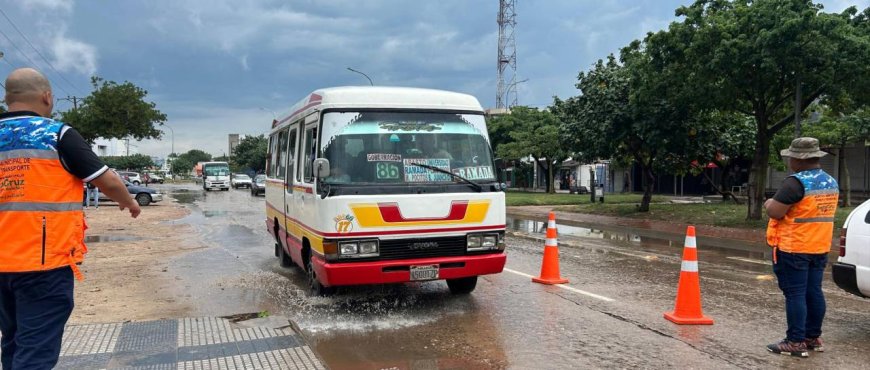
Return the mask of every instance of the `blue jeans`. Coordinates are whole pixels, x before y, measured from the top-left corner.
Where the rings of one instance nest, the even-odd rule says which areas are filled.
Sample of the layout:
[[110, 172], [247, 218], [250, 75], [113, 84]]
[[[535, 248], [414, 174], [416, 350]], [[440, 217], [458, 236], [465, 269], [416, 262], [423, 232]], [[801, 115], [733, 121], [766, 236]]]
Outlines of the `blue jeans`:
[[93, 201], [93, 205], [97, 208], [99, 207], [99, 189], [95, 187], [93, 188], [88, 188], [87, 190], [85, 202], [85, 206], [88, 207], [91, 205], [91, 201]]
[[798, 342], [803, 341], [807, 338], [818, 338], [821, 334], [821, 329], [826, 309], [825, 299], [822, 290], [823, 274], [828, 261], [828, 254], [811, 254], [789, 253], [777, 250], [777, 263], [773, 265], [773, 271], [777, 277], [779, 286], [785, 297], [786, 314], [788, 328], [786, 334], [789, 341]]
[[73, 290], [74, 280], [72, 270], [68, 267], [47, 271], [23, 273], [0, 273], [0, 323], [2, 354], [0, 358], [3, 370], [36, 369], [51, 369], [56, 365], [60, 352], [64, 327], [73, 309]]

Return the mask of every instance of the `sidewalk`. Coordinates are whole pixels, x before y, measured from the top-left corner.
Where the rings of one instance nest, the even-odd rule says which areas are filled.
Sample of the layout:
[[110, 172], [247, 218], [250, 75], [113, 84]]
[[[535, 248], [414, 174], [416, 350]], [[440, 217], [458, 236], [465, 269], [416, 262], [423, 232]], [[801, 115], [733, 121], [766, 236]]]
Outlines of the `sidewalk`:
[[[653, 220], [636, 219], [590, 214], [556, 211], [557, 223], [603, 230], [633, 232], [647, 236], [681, 241], [685, 236], [687, 224]], [[760, 251], [768, 251], [764, 230], [743, 229], [700, 225], [695, 225], [699, 242], [714, 246], [729, 247], [739, 246], [745, 249]], [[507, 216], [516, 218], [546, 222], [548, 213], [559, 206], [520, 206], [507, 208]]]
[[286, 318], [276, 316], [233, 323], [228, 319], [209, 317], [102, 324], [70, 325], [65, 330], [59, 363], [57, 369], [206, 369], [325, 369], [322, 364]]

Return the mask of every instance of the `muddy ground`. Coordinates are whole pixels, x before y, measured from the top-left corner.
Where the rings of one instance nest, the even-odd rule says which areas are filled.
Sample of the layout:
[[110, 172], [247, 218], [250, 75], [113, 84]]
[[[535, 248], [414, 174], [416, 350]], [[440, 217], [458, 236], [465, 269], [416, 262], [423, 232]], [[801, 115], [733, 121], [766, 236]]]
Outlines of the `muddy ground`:
[[126, 210], [121, 212], [115, 203], [105, 203], [97, 209], [91, 208], [85, 210], [87, 226], [86, 241], [89, 250], [82, 268], [86, 280], [76, 283], [75, 300], [77, 305], [70, 319], [71, 324], [131, 321], [185, 317], [191, 308], [188, 302], [168, 288], [179, 278], [168, 273], [168, 262], [171, 257], [194, 250], [203, 248], [198, 238], [192, 237], [191, 225], [173, 224], [168, 221], [183, 219], [190, 211], [172, 199], [146, 206], [137, 219], [131, 218]]

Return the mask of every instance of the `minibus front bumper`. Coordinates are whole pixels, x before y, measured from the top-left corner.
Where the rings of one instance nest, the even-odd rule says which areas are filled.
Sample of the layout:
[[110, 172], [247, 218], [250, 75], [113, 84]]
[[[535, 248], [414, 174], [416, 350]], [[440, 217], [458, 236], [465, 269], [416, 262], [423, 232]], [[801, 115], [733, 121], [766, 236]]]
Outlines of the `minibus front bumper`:
[[506, 256], [504, 252], [487, 254], [451, 257], [440, 257], [364, 262], [351, 262], [331, 263], [316, 255], [312, 257], [312, 264], [318, 279], [325, 286], [335, 286], [381, 284], [412, 282], [410, 268], [424, 266], [437, 266], [438, 274], [436, 280], [452, 279], [499, 273], [503, 271], [506, 261]]

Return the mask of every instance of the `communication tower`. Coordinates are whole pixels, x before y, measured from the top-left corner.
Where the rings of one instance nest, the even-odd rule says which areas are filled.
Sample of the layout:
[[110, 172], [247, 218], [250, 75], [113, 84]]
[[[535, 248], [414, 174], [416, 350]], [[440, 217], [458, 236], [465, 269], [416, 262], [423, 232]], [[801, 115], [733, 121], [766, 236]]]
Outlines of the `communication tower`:
[[497, 75], [498, 81], [496, 103], [496, 108], [509, 108], [517, 105], [516, 74], [516, 46], [515, 37], [516, 13], [515, 8], [516, 0], [499, 0], [500, 6], [497, 21], [499, 26]]

